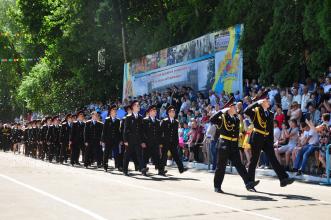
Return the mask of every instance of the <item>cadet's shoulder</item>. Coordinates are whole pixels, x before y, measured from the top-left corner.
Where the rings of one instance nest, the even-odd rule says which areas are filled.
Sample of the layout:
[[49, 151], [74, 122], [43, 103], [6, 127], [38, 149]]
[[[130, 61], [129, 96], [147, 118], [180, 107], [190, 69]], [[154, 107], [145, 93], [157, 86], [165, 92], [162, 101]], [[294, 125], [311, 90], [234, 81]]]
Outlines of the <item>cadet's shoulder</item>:
[[144, 120], [148, 120], [150, 118], [147, 116], [142, 119]]
[[101, 121], [96, 122], [101, 125], [105, 124]]

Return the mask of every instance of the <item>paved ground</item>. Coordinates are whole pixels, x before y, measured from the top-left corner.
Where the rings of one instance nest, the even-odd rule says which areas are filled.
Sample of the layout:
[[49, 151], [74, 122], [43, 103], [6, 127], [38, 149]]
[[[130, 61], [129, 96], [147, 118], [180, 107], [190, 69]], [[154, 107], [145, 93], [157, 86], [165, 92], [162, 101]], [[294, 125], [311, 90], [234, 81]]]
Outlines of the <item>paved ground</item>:
[[[214, 193], [212, 183], [213, 175], [204, 171], [191, 170], [181, 175], [174, 169], [169, 169], [169, 177], [161, 177], [156, 175], [149, 177], [143, 177], [137, 173], [131, 177], [126, 177], [115, 171], [107, 173], [97, 169], [74, 168], [69, 166], [52, 164], [8, 153], [0, 152], [0, 220], [41, 219], [45, 220], [52, 219], [73, 219], [77, 220], [88, 219], [128, 219], [132, 220], [183, 219], [201, 220], [220, 219], [301, 219], [331, 219], [331, 187], [307, 184], [298, 182], [285, 188], [279, 188], [279, 180], [268, 178], [261, 178], [261, 183], [257, 188], [260, 192], [256, 193], [246, 192], [239, 176], [228, 174], [225, 178], [223, 188], [226, 194], [220, 194]], [[156, 172], [151, 168], [151, 173]]]

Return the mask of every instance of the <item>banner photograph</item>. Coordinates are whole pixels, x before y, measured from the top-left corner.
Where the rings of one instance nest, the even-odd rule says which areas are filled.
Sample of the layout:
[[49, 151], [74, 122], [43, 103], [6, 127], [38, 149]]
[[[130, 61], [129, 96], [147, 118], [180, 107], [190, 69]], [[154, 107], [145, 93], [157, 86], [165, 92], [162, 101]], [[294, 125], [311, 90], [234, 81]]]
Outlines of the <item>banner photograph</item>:
[[156, 90], [161, 91], [173, 85], [180, 86], [189, 86], [194, 89], [200, 91], [208, 91], [212, 89], [218, 93], [222, 91], [231, 92], [242, 92], [242, 52], [239, 47], [239, 42], [241, 34], [243, 30], [243, 25], [237, 25], [224, 30], [208, 34], [188, 42], [162, 50], [152, 54], [136, 59], [129, 63], [124, 64], [123, 89], [123, 98], [132, 97], [146, 94]]

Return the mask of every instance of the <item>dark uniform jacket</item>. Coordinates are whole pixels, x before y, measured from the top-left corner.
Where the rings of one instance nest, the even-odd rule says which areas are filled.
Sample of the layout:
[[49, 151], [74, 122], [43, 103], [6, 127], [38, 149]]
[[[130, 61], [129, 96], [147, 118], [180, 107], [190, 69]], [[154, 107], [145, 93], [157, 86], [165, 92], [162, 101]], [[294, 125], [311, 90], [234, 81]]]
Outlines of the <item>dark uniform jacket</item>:
[[238, 140], [239, 134], [240, 121], [237, 115], [235, 115], [232, 117], [227, 113], [228, 112], [224, 113], [221, 111], [219, 111], [213, 115], [210, 119], [210, 122], [216, 125], [219, 130], [218, 132], [219, 134], [219, 138], [221, 138], [225, 140], [236, 141]]
[[85, 123], [83, 122], [75, 121], [72, 126], [72, 127], [69, 139], [73, 144], [80, 143], [80, 144], [84, 142], [84, 133]]
[[268, 116], [267, 117], [262, 107], [256, 102], [247, 107], [244, 111], [244, 114], [248, 115], [254, 125], [254, 129], [257, 129], [253, 132], [264, 136], [265, 137], [273, 141], [273, 126], [274, 114], [269, 109], [267, 112]]
[[121, 141], [121, 121], [117, 118], [114, 119], [114, 122], [111, 117], [107, 117], [103, 126], [102, 134], [101, 139], [102, 142], [110, 144], [108, 143], [112, 143], [117, 144]]
[[143, 124], [144, 138], [148, 144], [161, 144], [161, 132], [160, 119], [159, 121], [156, 117], [154, 120], [154, 123], [151, 117], [145, 117], [143, 120]]
[[63, 143], [67, 143], [69, 142], [70, 134], [73, 124], [72, 122], [69, 126], [69, 123], [67, 122], [65, 122], [61, 124], [60, 137], [60, 142]]
[[102, 131], [103, 127], [103, 123], [96, 120], [94, 124], [92, 120], [90, 120], [86, 122], [84, 132], [84, 142], [87, 143], [95, 143], [99, 144], [101, 140]]
[[139, 114], [136, 120], [134, 114], [132, 114], [127, 116], [124, 122], [124, 132], [123, 136], [124, 142], [132, 143], [137, 144], [145, 143], [144, 137], [143, 126], [143, 119]]
[[177, 146], [179, 142], [178, 132], [178, 128], [179, 124], [178, 120], [175, 119], [174, 118], [172, 124], [170, 118], [166, 118], [161, 121], [161, 131], [162, 143], [163, 145], [167, 145], [169, 144], [173, 145], [175, 144]]

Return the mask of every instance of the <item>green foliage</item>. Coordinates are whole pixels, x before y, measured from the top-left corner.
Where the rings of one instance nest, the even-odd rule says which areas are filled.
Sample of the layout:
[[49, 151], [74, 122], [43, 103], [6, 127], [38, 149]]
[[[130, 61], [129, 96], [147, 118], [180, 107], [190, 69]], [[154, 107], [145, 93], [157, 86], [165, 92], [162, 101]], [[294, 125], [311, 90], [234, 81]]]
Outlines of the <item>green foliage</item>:
[[[93, 1], [79, 0], [1, 0], [0, 5], [0, 31], [8, 31], [12, 33], [24, 33], [24, 37], [0, 36], [0, 46], [9, 45], [8, 49], [0, 49], [0, 58], [45, 57], [40, 63], [26, 62], [0, 64], [0, 86], [1, 117], [10, 118], [27, 110], [40, 111], [51, 114], [75, 109], [91, 101], [103, 101], [120, 97], [121, 93], [124, 56], [124, 48], [128, 61], [164, 48], [190, 40], [212, 31], [220, 30], [239, 23], [244, 24], [244, 31], [240, 44], [244, 52], [244, 78], [259, 78], [265, 85], [276, 82], [281, 85], [287, 85], [308, 75], [315, 78], [321, 74], [331, 62], [331, 0], [302, 1], [294, 0], [224, 0], [220, 1], [208, 0], [158, 0], [152, 1], [130, 0], [97, 0]], [[103, 48], [106, 52], [106, 68], [98, 72], [97, 52]]]

